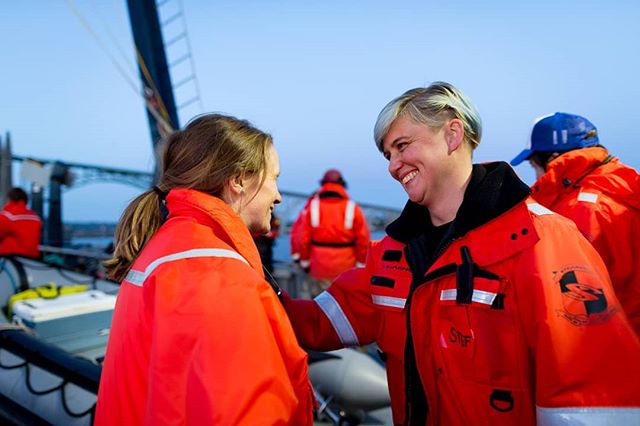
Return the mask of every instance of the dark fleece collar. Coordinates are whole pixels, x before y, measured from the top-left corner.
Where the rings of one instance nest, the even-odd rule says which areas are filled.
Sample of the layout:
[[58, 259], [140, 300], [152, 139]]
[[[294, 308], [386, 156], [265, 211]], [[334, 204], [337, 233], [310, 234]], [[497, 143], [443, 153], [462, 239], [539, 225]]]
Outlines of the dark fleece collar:
[[[459, 237], [504, 213], [526, 198], [530, 193], [529, 187], [519, 179], [512, 168], [505, 161], [473, 165], [471, 180], [465, 191], [463, 201], [452, 224], [454, 228], [449, 231], [452, 237]], [[395, 240], [406, 243], [418, 236], [425, 234], [433, 234], [435, 228], [431, 221], [428, 209], [409, 200], [398, 218], [386, 227], [386, 233]]]

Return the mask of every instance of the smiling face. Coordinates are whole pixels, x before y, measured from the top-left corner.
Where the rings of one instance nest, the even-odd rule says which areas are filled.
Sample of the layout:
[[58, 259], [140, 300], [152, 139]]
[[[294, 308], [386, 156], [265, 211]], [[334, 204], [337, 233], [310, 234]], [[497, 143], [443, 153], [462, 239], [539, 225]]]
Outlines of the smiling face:
[[429, 208], [436, 201], [444, 197], [449, 189], [449, 176], [454, 169], [446, 136], [445, 126], [435, 131], [425, 124], [417, 123], [408, 118], [400, 116], [394, 121], [383, 140], [382, 146], [384, 155], [389, 162], [388, 170], [392, 177], [401, 183], [411, 201]]
[[272, 143], [267, 150], [267, 161], [264, 180], [261, 187], [261, 175], [257, 174], [244, 180], [243, 185], [243, 195], [248, 201], [243, 202], [239, 210], [239, 215], [252, 233], [261, 234], [269, 233], [272, 211], [276, 204], [280, 203], [282, 199], [278, 189], [276, 181], [280, 172], [278, 155]]

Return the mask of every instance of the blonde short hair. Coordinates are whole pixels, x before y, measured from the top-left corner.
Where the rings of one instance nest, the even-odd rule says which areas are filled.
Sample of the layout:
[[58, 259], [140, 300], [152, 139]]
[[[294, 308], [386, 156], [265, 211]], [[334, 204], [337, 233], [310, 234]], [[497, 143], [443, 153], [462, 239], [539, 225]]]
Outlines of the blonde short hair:
[[379, 151], [383, 151], [383, 140], [395, 120], [400, 117], [407, 117], [416, 122], [425, 124], [433, 128], [439, 129], [448, 119], [456, 118], [462, 121], [465, 132], [465, 140], [474, 150], [479, 144], [481, 139], [482, 127], [480, 116], [469, 98], [451, 84], [444, 82], [434, 82], [429, 87], [410, 89], [402, 95], [394, 99], [385, 106], [379, 114], [374, 129], [374, 139]]

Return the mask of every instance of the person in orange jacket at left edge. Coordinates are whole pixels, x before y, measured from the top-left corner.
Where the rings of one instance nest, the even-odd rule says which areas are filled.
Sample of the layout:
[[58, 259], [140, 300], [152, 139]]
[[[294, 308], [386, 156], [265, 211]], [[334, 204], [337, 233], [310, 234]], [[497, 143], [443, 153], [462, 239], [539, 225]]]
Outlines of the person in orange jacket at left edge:
[[37, 258], [40, 256], [39, 245], [41, 237], [42, 225], [42, 221], [38, 215], [32, 210], [27, 207], [28, 196], [24, 190], [18, 187], [10, 189], [7, 195], [8, 200], [0, 212], [0, 255], [18, 255], [33, 258]]
[[218, 114], [206, 114], [198, 117], [167, 139], [163, 160], [163, 172], [153, 189], [142, 194], [127, 207], [117, 229], [114, 257], [107, 264], [109, 276], [122, 282], [115, 309], [98, 393], [95, 425], [274, 425], [309, 426], [313, 424], [313, 395], [307, 372], [307, 355], [300, 347], [276, 291], [265, 279], [260, 258], [250, 233], [269, 232], [272, 209], [282, 200], [276, 182], [279, 172], [279, 161], [271, 137], [242, 120]]

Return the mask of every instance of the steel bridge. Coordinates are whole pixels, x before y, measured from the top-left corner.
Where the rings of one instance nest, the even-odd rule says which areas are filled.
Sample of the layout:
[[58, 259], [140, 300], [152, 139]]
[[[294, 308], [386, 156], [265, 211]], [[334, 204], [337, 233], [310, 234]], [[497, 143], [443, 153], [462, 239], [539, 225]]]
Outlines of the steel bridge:
[[[12, 155], [13, 162], [34, 161], [44, 166], [59, 171], [53, 175], [64, 176], [64, 181], [61, 187], [63, 191], [68, 191], [78, 187], [98, 183], [116, 183], [131, 186], [144, 191], [151, 187], [153, 180], [153, 174], [148, 172], [85, 164]], [[281, 190], [283, 199], [282, 203], [276, 206], [276, 214], [282, 219], [282, 232], [288, 232], [290, 226], [304, 205], [310, 194]], [[382, 230], [385, 226], [399, 215], [400, 210], [379, 205], [364, 203], [359, 203], [365, 214], [372, 232]]]

